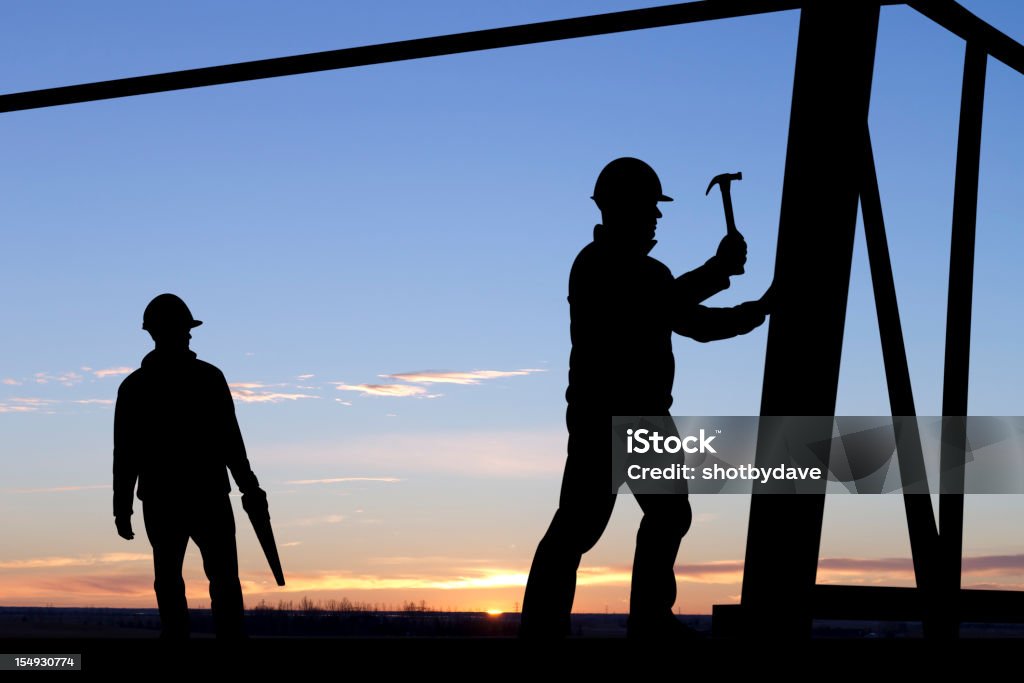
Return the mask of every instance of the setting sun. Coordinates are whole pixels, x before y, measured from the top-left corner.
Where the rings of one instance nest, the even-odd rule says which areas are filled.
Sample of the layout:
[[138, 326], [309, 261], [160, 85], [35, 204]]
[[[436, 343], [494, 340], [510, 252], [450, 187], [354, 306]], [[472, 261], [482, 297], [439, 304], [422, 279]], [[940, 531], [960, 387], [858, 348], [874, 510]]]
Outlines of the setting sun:
[[495, 608], [493, 608], [486, 610], [486, 615], [493, 617], [499, 616], [503, 614], [503, 610]]

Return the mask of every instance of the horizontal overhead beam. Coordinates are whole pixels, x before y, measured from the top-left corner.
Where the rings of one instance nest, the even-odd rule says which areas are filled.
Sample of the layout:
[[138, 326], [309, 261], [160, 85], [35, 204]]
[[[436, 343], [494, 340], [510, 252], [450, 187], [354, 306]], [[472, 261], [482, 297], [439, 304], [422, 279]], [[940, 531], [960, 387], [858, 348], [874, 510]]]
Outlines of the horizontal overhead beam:
[[0, 96], [0, 112], [9, 112], [262, 79], [531, 44], [797, 9], [803, 4], [803, 0], [704, 0], [679, 4], [528, 24], [277, 58], [9, 94]]
[[930, 19], [968, 42], [980, 47], [986, 53], [1024, 75], [1024, 46], [978, 17], [953, 0], [917, 0], [906, 3], [911, 7]]
[[[276, 58], [0, 95], [0, 113], [43, 108], [78, 103], [340, 69], [608, 34], [799, 9], [807, 0], [701, 0], [672, 5], [543, 22]], [[907, 4], [953, 33], [980, 46], [995, 58], [1024, 75], [1024, 46], [980, 19], [952, 0], [915, 0]], [[879, 0], [880, 5], [905, 4], [896, 0]]]

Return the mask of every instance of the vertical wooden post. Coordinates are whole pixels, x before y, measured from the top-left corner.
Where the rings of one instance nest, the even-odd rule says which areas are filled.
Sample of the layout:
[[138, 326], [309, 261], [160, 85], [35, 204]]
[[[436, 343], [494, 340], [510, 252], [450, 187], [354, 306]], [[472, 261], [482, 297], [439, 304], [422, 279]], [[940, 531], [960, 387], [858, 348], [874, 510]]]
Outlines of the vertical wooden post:
[[938, 530], [930, 496], [919, 429], [913, 416], [917, 416], [894, 281], [872, 147], [869, 134], [865, 152], [861, 207], [890, 405], [896, 435], [898, 464], [904, 489], [903, 495], [917, 588], [924, 594], [921, 603], [924, 607], [923, 621], [926, 638], [942, 632], [943, 628], [937, 620], [939, 612], [937, 603], [942, 601], [941, 592], [937, 590], [938, 556]]
[[[770, 320], [761, 408], [763, 416], [830, 416], [834, 415], [866, 134], [879, 11], [875, 2], [808, 2], [801, 12], [775, 273], [776, 309]], [[812, 593], [816, 575], [824, 501], [824, 493], [796, 495], [756, 494], [752, 497], [742, 594], [743, 618], [748, 629], [778, 637], [806, 637], [810, 634]], [[758, 439], [758, 466], [772, 466], [781, 457], [767, 436]]]
[[988, 55], [981, 46], [969, 42], [966, 46], [959, 127], [954, 195], [946, 331], [942, 410], [943, 414], [939, 518], [940, 542], [940, 571], [945, 604], [950, 606], [948, 635], [955, 636], [959, 628], [959, 604], [963, 532], [963, 501], [966, 440], [966, 417], [968, 409], [969, 370], [975, 239], [985, 78]]

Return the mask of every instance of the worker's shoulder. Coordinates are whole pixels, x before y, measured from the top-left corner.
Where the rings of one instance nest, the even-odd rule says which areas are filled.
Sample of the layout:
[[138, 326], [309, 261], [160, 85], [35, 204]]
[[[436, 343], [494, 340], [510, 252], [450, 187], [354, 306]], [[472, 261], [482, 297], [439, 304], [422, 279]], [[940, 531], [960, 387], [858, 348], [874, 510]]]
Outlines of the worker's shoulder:
[[146, 381], [146, 374], [142, 368], [137, 368], [128, 374], [121, 382], [118, 389], [118, 393], [128, 393], [136, 389]]
[[607, 284], [615, 281], [621, 284], [628, 284], [639, 286], [669, 281], [673, 279], [672, 271], [663, 263], [649, 255], [624, 254], [608, 246], [591, 242], [580, 251], [575, 260], [570, 271], [570, 287], [585, 286], [584, 283], [597, 282]]
[[646, 255], [643, 260], [643, 267], [651, 274], [656, 277], [664, 279], [672, 279], [673, 277], [671, 270], [669, 267], [657, 259], [649, 255]]
[[219, 368], [211, 363], [197, 358], [194, 363], [195, 367], [195, 371], [206, 379], [215, 381], [226, 382], [225, 376]]

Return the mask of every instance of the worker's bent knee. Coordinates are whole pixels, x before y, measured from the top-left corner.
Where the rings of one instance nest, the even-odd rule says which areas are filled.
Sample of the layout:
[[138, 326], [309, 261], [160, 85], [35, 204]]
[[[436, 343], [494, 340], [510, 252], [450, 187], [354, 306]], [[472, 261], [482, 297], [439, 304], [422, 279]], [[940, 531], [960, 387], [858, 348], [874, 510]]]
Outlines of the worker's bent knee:
[[646, 512], [642, 522], [643, 526], [652, 529], [656, 529], [661, 534], [682, 538], [689, 530], [692, 524], [693, 515], [689, 504], [673, 508], [660, 508]]
[[602, 535], [607, 525], [607, 517], [595, 518], [569, 512], [560, 509], [556, 514], [543, 541], [574, 553], [582, 555], [594, 547]]

